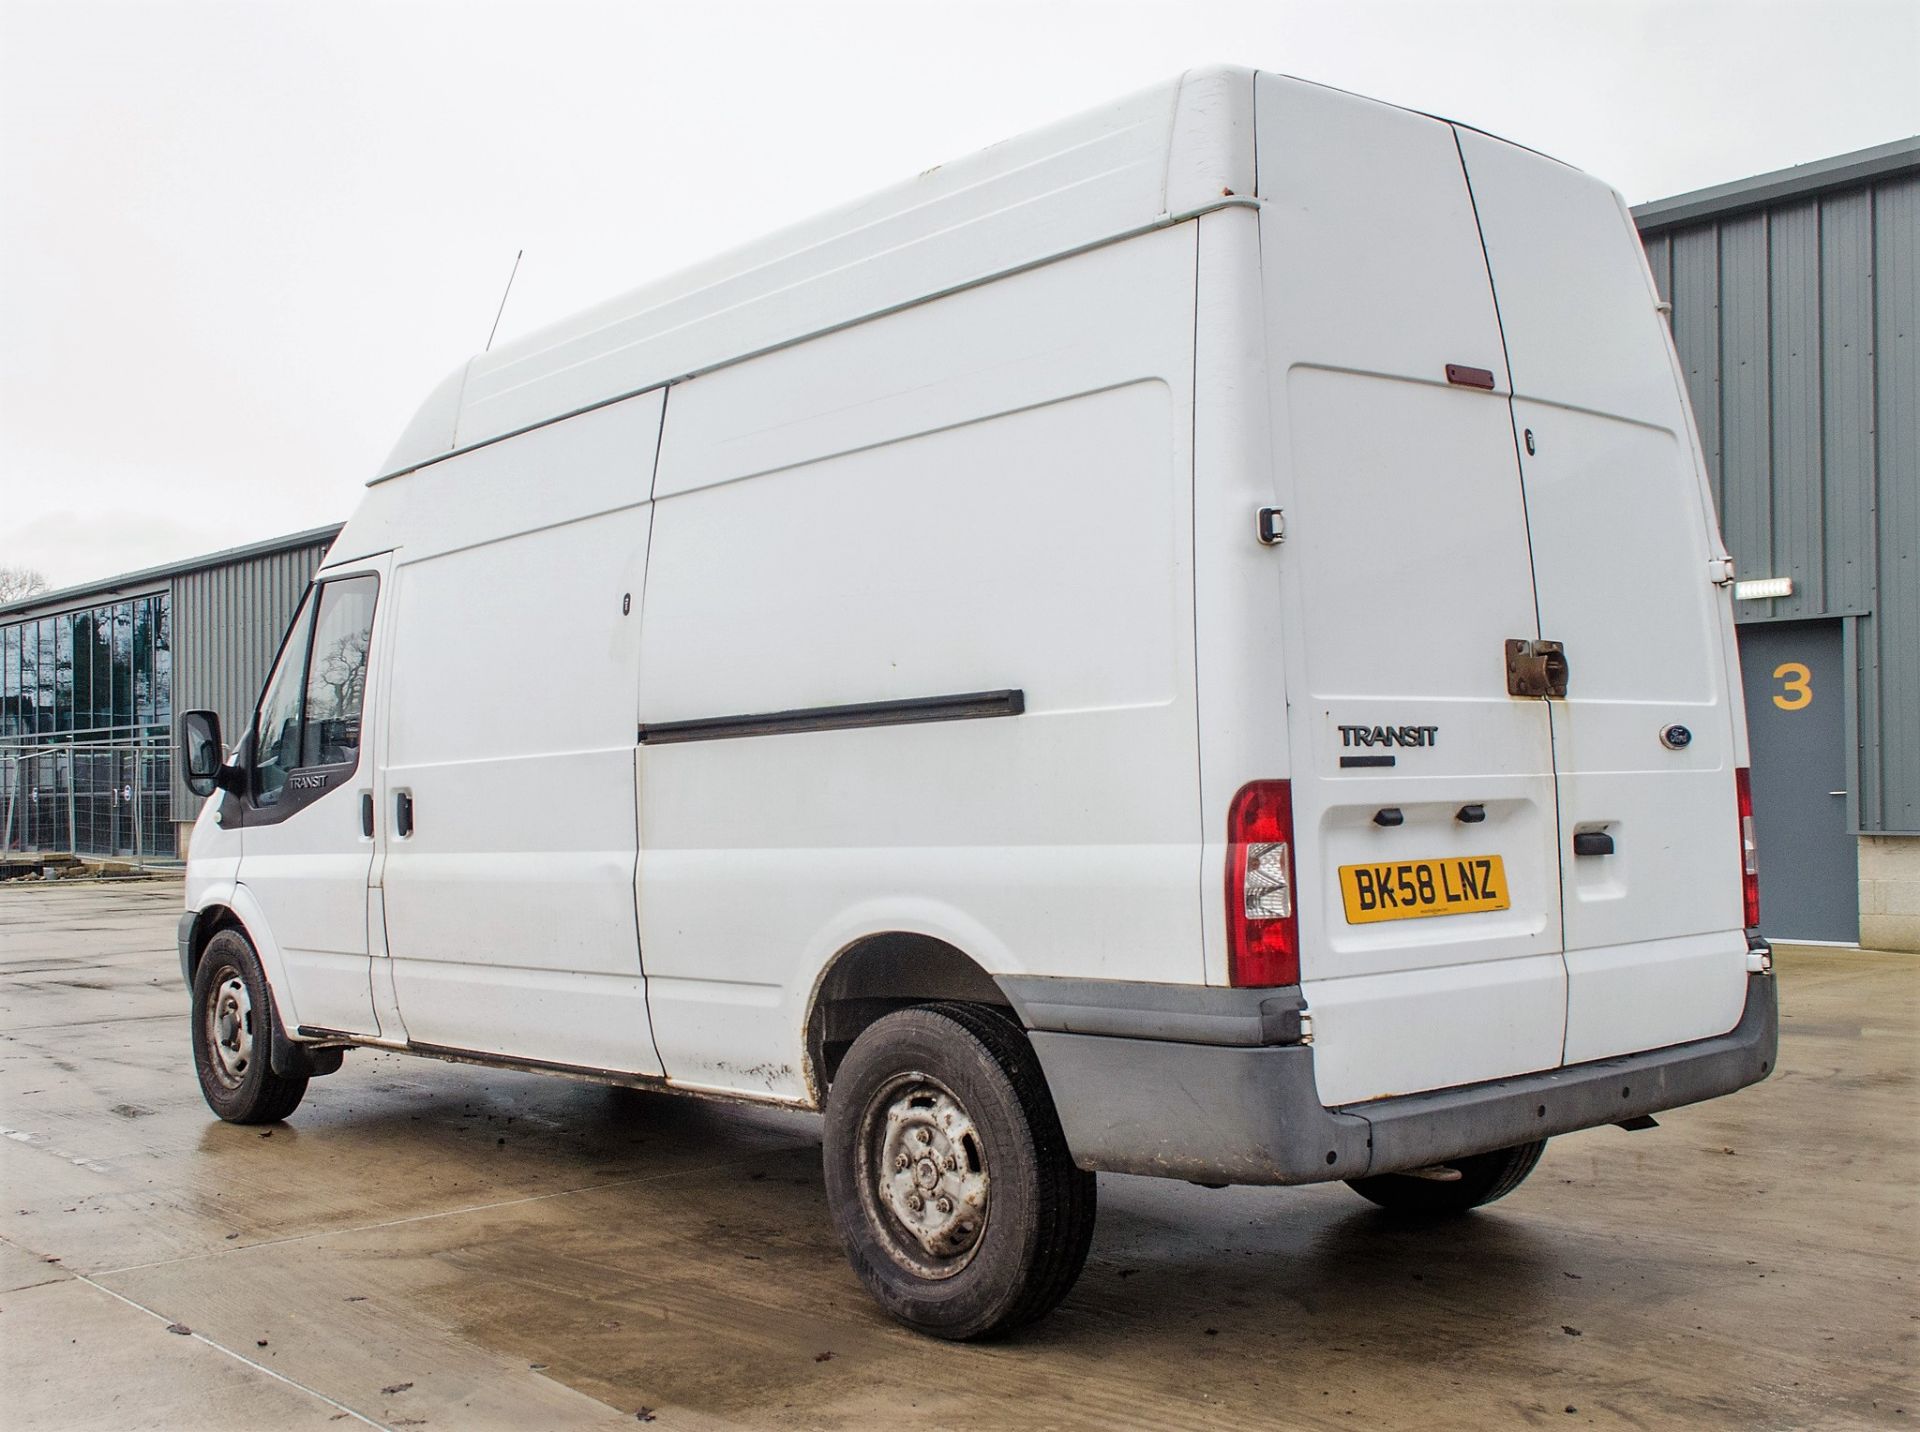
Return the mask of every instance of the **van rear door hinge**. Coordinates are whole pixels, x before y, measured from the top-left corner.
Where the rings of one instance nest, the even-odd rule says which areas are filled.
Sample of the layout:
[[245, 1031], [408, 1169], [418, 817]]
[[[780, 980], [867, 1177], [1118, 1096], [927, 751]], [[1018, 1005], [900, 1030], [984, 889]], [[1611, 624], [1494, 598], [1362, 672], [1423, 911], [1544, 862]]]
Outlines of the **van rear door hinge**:
[[1735, 580], [1735, 567], [1733, 557], [1723, 555], [1711, 558], [1708, 565], [1710, 579], [1713, 585], [1720, 587], [1731, 585]]
[[1260, 507], [1257, 512], [1257, 539], [1264, 545], [1280, 545], [1285, 539], [1285, 521], [1282, 509], [1275, 507]]

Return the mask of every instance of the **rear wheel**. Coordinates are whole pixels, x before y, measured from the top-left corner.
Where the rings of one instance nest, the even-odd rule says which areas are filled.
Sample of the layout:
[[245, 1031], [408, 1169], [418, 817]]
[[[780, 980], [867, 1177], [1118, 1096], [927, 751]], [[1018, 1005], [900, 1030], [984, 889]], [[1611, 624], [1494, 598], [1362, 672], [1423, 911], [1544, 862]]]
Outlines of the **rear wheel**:
[[1096, 1215], [1096, 1180], [1073, 1164], [1037, 1059], [1020, 1029], [986, 1007], [948, 1003], [897, 1011], [875, 1022], [853, 1043], [838, 1070], [827, 1101], [824, 1153], [828, 1201], [849, 1260], [872, 1295], [895, 1319], [921, 1332], [954, 1340], [979, 1339], [1008, 1331], [1048, 1313], [1068, 1293], [1085, 1263]]
[[271, 1070], [272, 1012], [271, 993], [250, 942], [239, 930], [231, 928], [217, 932], [208, 942], [194, 975], [192, 1012], [192, 1046], [197, 1076], [206, 1102], [222, 1120], [243, 1124], [274, 1123], [290, 1115], [302, 1101], [309, 1081], [305, 1075], [286, 1079]]
[[1389, 1174], [1347, 1181], [1353, 1190], [1374, 1203], [1393, 1212], [1425, 1216], [1440, 1216], [1462, 1213], [1504, 1197], [1520, 1185], [1533, 1170], [1547, 1145], [1545, 1139], [1496, 1151], [1449, 1160], [1443, 1167], [1459, 1173], [1457, 1180], [1429, 1175]]

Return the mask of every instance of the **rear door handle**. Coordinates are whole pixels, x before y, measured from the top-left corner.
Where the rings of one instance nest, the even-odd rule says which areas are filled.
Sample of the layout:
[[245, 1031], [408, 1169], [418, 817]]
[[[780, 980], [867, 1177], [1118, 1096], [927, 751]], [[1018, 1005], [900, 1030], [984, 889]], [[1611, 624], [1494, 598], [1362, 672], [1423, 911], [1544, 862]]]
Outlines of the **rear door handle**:
[[410, 792], [402, 791], [395, 794], [395, 833], [400, 838], [408, 838], [412, 835], [414, 827], [413, 801]]
[[1562, 642], [1548, 640], [1508, 639], [1505, 643], [1505, 661], [1509, 694], [1518, 697], [1564, 698], [1568, 695], [1569, 667]]
[[1576, 832], [1573, 839], [1574, 853], [1578, 856], [1608, 856], [1614, 854], [1615, 848], [1612, 834], [1602, 831]]

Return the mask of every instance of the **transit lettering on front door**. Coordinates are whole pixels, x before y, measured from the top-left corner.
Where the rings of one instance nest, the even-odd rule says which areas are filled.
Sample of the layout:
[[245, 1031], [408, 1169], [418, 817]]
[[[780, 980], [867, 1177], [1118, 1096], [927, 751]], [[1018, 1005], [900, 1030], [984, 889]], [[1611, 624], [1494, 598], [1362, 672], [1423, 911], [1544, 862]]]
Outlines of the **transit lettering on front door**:
[[1341, 866], [1339, 872], [1348, 923], [1370, 923], [1385, 920], [1508, 909], [1510, 904], [1501, 857], [1493, 855]]

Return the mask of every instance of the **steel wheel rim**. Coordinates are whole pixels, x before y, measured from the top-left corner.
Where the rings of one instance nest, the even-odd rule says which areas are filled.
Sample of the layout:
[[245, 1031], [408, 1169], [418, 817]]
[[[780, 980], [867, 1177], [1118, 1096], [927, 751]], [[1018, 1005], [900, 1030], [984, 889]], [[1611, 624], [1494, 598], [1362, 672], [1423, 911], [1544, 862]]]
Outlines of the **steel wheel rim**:
[[230, 1089], [240, 1087], [252, 1067], [254, 1052], [253, 1010], [246, 983], [237, 969], [229, 966], [218, 972], [206, 1011], [205, 1034], [211, 1072], [222, 1085]]
[[857, 1180], [867, 1215], [889, 1257], [905, 1269], [929, 1280], [953, 1277], [969, 1264], [981, 1245], [992, 1207], [985, 1141], [962, 1103], [944, 1083], [916, 1070], [894, 1077], [871, 1098], [864, 1113]]

